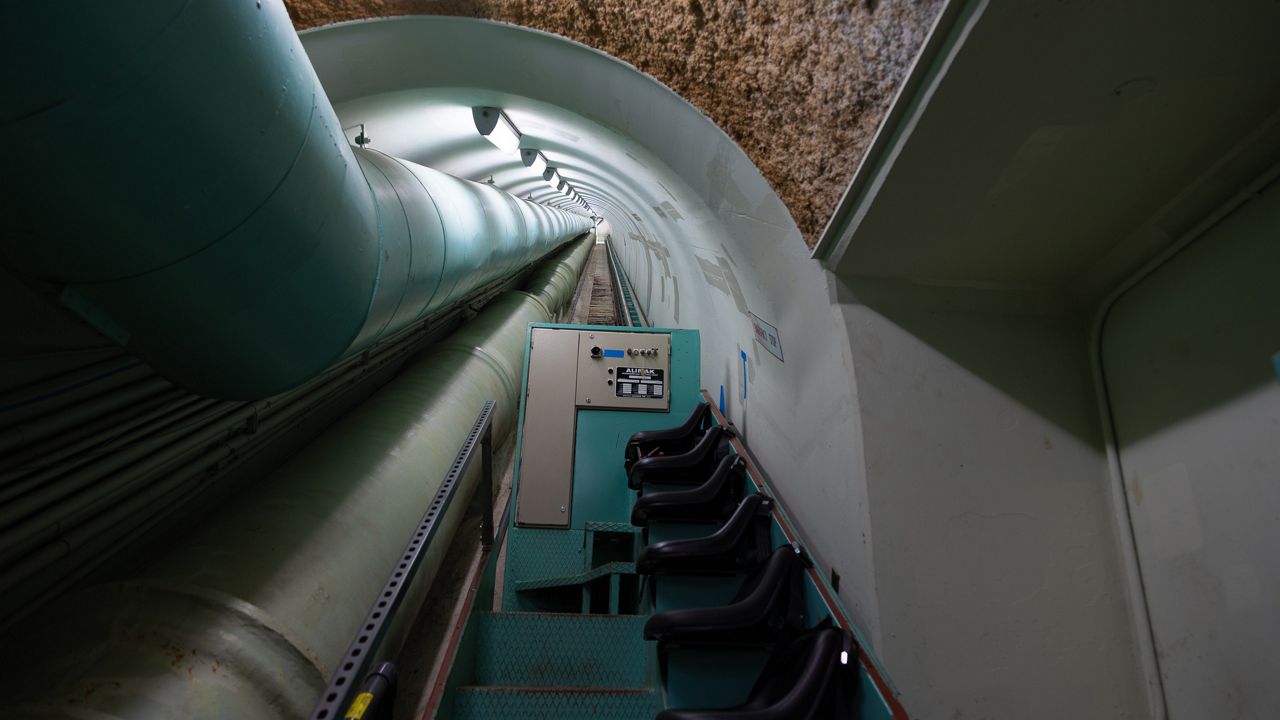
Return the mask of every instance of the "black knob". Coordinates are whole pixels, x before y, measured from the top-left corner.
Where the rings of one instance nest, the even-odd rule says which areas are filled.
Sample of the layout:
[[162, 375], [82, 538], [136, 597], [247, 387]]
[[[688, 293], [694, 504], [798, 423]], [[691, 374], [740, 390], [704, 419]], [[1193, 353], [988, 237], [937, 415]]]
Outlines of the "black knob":
[[601, 347], [595, 346], [591, 348], [590, 354], [593, 359], [598, 359], [602, 357], [602, 352]]

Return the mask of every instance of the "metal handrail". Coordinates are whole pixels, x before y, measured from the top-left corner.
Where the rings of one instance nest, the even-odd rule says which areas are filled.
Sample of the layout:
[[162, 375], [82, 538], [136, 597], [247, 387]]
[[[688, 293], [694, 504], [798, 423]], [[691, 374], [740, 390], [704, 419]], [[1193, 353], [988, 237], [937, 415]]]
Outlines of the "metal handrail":
[[481, 545], [487, 550], [495, 540], [492, 517], [492, 419], [496, 402], [491, 400], [486, 402], [420, 523], [411, 536], [399, 561], [392, 571], [330, 679], [328, 686], [310, 716], [314, 720], [339, 720], [345, 717], [372, 718], [388, 709], [395, 690], [394, 665], [388, 662], [379, 663], [375, 672], [368, 672], [394, 617], [419, 569], [425, 550], [431, 543], [473, 459], [476, 446], [480, 445], [482, 462], [481, 497], [487, 500], [481, 523]]

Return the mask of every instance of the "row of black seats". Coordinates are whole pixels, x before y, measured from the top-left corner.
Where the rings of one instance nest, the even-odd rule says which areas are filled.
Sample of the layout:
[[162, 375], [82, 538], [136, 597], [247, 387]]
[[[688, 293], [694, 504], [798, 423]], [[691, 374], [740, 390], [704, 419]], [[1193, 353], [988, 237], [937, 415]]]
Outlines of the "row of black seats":
[[772, 546], [772, 499], [758, 493], [747, 495], [745, 461], [731, 449], [732, 430], [714, 424], [710, 407], [702, 402], [679, 427], [636, 433], [627, 444], [625, 460], [629, 485], [641, 493], [630, 516], [633, 525], [647, 528], [652, 522], [715, 523], [719, 528], [705, 537], [657, 542], [645, 546], [638, 557], [637, 571], [644, 575], [745, 575], [745, 580], [728, 606], [682, 609], [655, 613], [645, 625], [646, 640], [657, 640], [660, 656], [677, 647], [771, 646], [769, 660], [742, 706], [710, 710], [668, 709], [657, 720], [760, 720], [789, 718], [856, 718], [854, 677], [845, 664], [857, 657], [851, 634], [834, 626], [828, 618], [813, 628], [806, 627], [804, 585], [808, 558], [797, 545]]

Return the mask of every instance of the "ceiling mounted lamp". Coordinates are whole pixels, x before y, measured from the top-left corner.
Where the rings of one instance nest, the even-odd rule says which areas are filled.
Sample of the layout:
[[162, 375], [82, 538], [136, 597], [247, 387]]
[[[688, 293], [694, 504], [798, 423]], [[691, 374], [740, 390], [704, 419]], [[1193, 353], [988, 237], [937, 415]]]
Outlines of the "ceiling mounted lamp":
[[550, 167], [542, 173], [544, 180], [550, 184], [554, 188], [558, 189], [563, 182], [556, 168]]
[[521, 152], [522, 160], [525, 166], [531, 168], [538, 176], [543, 176], [548, 168], [548, 163], [544, 155], [540, 151], [529, 149], [523, 149]]
[[521, 135], [512, 122], [501, 109], [492, 107], [474, 107], [473, 112], [473, 118], [478, 132], [502, 152], [509, 154], [516, 152], [519, 148]]

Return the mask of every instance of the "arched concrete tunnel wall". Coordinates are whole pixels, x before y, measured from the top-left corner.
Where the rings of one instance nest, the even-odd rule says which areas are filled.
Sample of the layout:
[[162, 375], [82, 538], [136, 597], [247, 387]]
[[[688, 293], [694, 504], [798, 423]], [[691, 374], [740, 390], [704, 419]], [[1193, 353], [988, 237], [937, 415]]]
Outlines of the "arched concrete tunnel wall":
[[[763, 462], [822, 570], [840, 572], [840, 595], [894, 677], [912, 717], [1164, 717], [1162, 674], [1173, 716], [1190, 706], [1212, 713], [1247, 681], [1246, 701], [1272, 704], [1265, 668], [1250, 657], [1273, 636], [1274, 624], [1237, 613], [1240, 603], [1269, 607], [1265, 541], [1252, 568], [1224, 553], [1226, 595], [1164, 554], [1156, 492], [1182, 492], [1196, 479], [1158, 469], [1178, 459], [1221, 458], [1223, 443], [1199, 453], [1174, 412], [1159, 436], [1132, 443], [1132, 427], [1168, 396], [1158, 373], [1178, 370], [1191, 382], [1245, 372], [1234, 366], [1178, 367], [1185, 353], [1159, 351], [1171, 333], [1180, 348], [1230, 314], [1258, 324], [1251, 337], [1268, 353], [1273, 302], [1215, 314], [1199, 263], [1171, 262], [1169, 280], [1138, 286], [1107, 332], [1090, 338], [1090, 304], [1243, 186], [1280, 152], [1274, 109], [1275, 68], [1274, 7], [1232, 14], [1213, 7], [1181, 7], [1152, 24], [1150, 7], [1126, 4], [952, 2], [839, 209], [831, 211], [940, 2], [764, 3], [700, 0], [670, 5], [558, 0], [294, 0], [292, 13], [301, 26], [360, 15], [424, 11], [502, 19], [564, 33], [634, 64], [535, 30], [467, 19], [424, 17], [319, 28], [303, 40], [344, 127], [363, 122], [371, 153], [388, 153], [554, 206], [570, 202], [476, 133], [470, 110], [475, 105], [502, 106], [525, 136], [604, 217], [640, 302], [652, 323], [701, 329], [704, 386], [724, 394], [729, 414]], [[1205, 282], [1251, 300], [1270, 287], [1258, 253], [1275, 222], [1274, 196], [1267, 212], [1195, 258], [1229, 258], [1235, 283]], [[1234, 357], [1262, 391], [1250, 435], [1232, 433], [1260, 482], [1271, 476], [1265, 453], [1276, 445], [1271, 369], [1250, 346]], [[1221, 501], [1221, 481], [1244, 477], [1231, 467], [1202, 473], [1219, 514], [1203, 527], [1207, 544], [1267, 530], [1265, 493], [1249, 488], [1230, 497], [1258, 526]], [[1125, 482], [1131, 483], [1137, 553], [1155, 553], [1140, 576], [1126, 543]], [[782, 350], [776, 357], [754, 340], [753, 315], [777, 328]], [[1197, 416], [1196, 438], [1231, 428], [1236, 414]], [[1240, 642], [1219, 643], [1204, 619], [1215, 612]], [[1148, 624], [1142, 581], [1165, 584]], [[1203, 326], [1167, 314], [1177, 302], [1196, 307]], [[1137, 474], [1127, 479], [1107, 466], [1115, 452]], [[1123, 382], [1110, 406], [1100, 376]], [[830, 215], [831, 222], [812, 260], [808, 248]], [[1198, 39], [1231, 38], [1232, 53]], [[1207, 161], [1234, 158], [1204, 176]]]
[[[863, 626], [874, 628], [877, 616], [867, 537], [869, 525], [859, 441], [861, 435], [847, 342], [832, 303], [828, 276], [810, 254], [786, 208], [746, 155], [704, 115], [650, 77], [589, 48], [547, 35], [500, 24], [448, 18], [406, 18], [345, 24], [304, 33], [303, 42], [344, 125], [363, 123], [378, 148], [473, 180], [491, 177], [497, 186], [518, 194], [542, 185], [514, 156], [502, 156], [473, 130], [469, 107], [481, 104], [502, 106], [525, 136], [525, 147], [538, 147], [608, 220], [623, 263], [645, 313], [654, 325], [696, 327], [702, 332], [703, 385], [717, 392], [724, 385], [728, 412], [773, 474], [802, 526], [822, 532], [812, 545], [826, 567], [839, 566], [844, 599]], [[750, 312], [777, 326], [782, 334], [785, 362], [754, 344]], [[450, 57], [447, 67], [432, 59]]]
[[[524, 147], [538, 148], [606, 219], [638, 300], [653, 325], [698, 328], [702, 334], [703, 386], [725, 394], [728, 413], [757, 453], [823, 570], [841, 574], [840, 596], [885, 661], [913, 714], [928, 718], [972, 711], [999, 717], [1100, 716], [1112, 711], [1142, 714], [1142, 682], [1133, 647], [1134, 618], [1129, 616], [1105, 493], [1105, 461], [1091, 439], [1099, 432], [1083, 355], [1084, 330], [1070, 319], [970, 307], [967, 293], [894, 286], [878, 298], [874, 282], [847, 283], [813, 259], [791, 212], [747, 154], [708, 117], [666, 87], [614, 58], [554, 36], [501, 24], [451, 18], [426, 17], [349, 23], [305, 32], [302, 40], [344, 125], [363, 122], [376, 147], [389, 153], [538, 199], [554, 194], [513, 156], [503, 156], [476, 134], [467, 109], [477, 104], [502, 106], [525, 136]], [[965, 369], [965, 352], [987, 353], [985, 343], [1014, 370], [1025, 356], [1037, 371], [1023, 380], [1045, 404], [1031, 405]], [[751, 314], [778, 328], [781, 359], [755, 342]], [[953, 346], [935, 346], [914, 315], [958, 335]]]
[[607, 0], [287, 0], [289, 12], [298, 30], [341, 21], [424, 13], [508, 22], [565, 36], [623, 60], [658, 79], [713, 120], [742, 148], [785, 202], [809, 246], [817, 240], [943, 4], [942, 0], [771, 0], [762, 3], [737, 0], [669, 0], [658, 2]]

